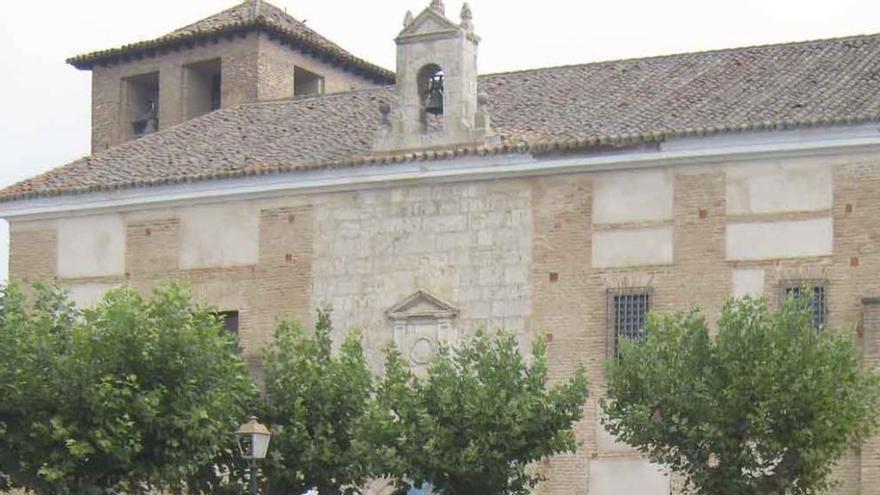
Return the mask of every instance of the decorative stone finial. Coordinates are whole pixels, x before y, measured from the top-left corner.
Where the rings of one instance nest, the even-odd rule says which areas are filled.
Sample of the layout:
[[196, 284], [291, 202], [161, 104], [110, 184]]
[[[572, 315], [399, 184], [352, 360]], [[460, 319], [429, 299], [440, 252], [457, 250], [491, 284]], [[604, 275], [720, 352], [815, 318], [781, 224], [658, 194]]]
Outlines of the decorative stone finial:
[[441, 15], [445, 15], [445, 6], [443, 0], [432, 0], [430, 6], [430, 8]]
[[412, 11], [408, 10], [405, 15], [405, 17], [403, 23], [404, 28], [408, 28], [414, 21], [414, 17]]
[[472, 32], [474, 27], [472, 22], [473, 18], [473, 14], [469, 5], [466, 1], [462, 7], [460, 16], [461, 18], [461, 26], [465, 29]]

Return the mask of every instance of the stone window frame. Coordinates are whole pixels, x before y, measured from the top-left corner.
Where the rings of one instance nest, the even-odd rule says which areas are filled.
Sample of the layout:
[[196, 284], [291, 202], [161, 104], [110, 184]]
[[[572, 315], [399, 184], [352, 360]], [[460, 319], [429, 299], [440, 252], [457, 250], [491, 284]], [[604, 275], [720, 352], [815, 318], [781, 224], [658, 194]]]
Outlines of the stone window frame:
[[801, 291], [804, 289], [812, 290], [814, 294], [818, 294], [818, 298], [811, 303], [813, 307], [813, 326], [817, 331], [823, 328], [827, 325], [828, 315], [828, 288], [829, 284], [827, 279], [795, 278], [784, 279], [779, 282], [778, 299], [778, 303], [780, 308], [784, 302], [792, 293]]
[[620, 298], [644, 298], [644, 304], [630, 303], [627, 309], [642, 312], [640, 318], [642, 322], [641, 328], [637, 329], [629, 328], [624, 331], [627, 333], [636, 334], [638, 339], [644, 339], [645, 335], [644, 327], [654, 299], [654, 289], [649, 286], [636, 287], [615, 288], [606, 290], [606, 356], [610, 358], [620, 358], [620, 352], [619, 343], [621, 336], [618, 317], [622, 314], [615, 302]]

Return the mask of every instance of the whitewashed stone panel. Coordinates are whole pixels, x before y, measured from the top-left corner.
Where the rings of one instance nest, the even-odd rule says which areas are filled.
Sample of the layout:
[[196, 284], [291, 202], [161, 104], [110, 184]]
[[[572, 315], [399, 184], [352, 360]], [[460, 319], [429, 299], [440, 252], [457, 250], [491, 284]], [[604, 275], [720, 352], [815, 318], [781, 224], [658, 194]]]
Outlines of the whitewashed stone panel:
[[670, 477], [662, 467], [640, 459], [628, 459], [611, 458], [607, 459], [591, 459], [590, 464], [589, 495], [668, 495], [670, 491]]
[[731, 166], [726, 170], [726, 197], [728, 214], [762, 214], [807, 211], [822, 211], [831, 209], [833, 200], [833, 180], [832, 167], [826, 164], [766, 163]]
[[660, 221], [671, 219], [673, 210], [673, 189], [674, 179], [671, 169], [660, 169], [614, 172], [597, 174], [594, 183], [593, 208], [593, 224], [608, 224], [637, 222]]
[[180, 240], [179, 263], [182, 269], [240, 266], [256, 264], [259, 256], [259, 209], [250, 203], [242, 202], [224, 204], [210, 205], [182, 209], [179, 213], [180, 223]]
[[94, 283], [92, 284], [80, 284], [72, 285], [69, 289], [69, 294], [70, 300], [74, 302], [79, 309], [93, 308], [102, 299], [106, 292], [116, 287], [116, 284], [106, 284]]
[[642, 266], [663, 265], [673, 264], [673, 227], [665, 227], [638, 229], [601, 231], [594, 232], [592, 239], [592, 264], [594, 268], [608, 268]]
[[830, 217], [806, 220], [729, 224], [726, 230], [726, 248], [728, 260], [764, 260], [824, 256], [831, 255], [833, 251], [833, 221]]
[[733, 271], [733, 297], [740, 297], [749, 296], [758, 297], [764, 294], [765, 278], [765, 271], [762, 269], [738, 269]]
[[597, 414], [595, 422], [596, 434], [596, 445], [597, 449], [600, 454], [625, 454], [638, 455], [638, 451], [631, 446], [620, 440], [615, 436], [606, 430], [602, 422], [604, 415], [601, 405], [597, 405]]
[[118, 215], [106, 215], [102, 216], [80, 217], [58, 220], [57, 255], [58, 275], [64, 278], [79, 278], [123, 275], [125, 271], [125, 242], [126, 236], [123, 218]]

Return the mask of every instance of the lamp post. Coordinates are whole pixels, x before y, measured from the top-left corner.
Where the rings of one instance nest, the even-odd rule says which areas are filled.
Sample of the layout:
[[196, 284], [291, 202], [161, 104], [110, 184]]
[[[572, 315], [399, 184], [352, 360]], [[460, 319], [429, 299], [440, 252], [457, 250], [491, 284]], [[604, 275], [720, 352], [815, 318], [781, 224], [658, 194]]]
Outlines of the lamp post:
[[248, 418], [246, 423], [242, 424], [235, 433], [240, 451], [243, 459], [250, 461], [250, 471], [251, 489], [252, 495], [258, 495], [257, 478], [257, 461], [265, 459], [272, 434], [265, 426], [258, 422], [256, 416], [252, 416]]

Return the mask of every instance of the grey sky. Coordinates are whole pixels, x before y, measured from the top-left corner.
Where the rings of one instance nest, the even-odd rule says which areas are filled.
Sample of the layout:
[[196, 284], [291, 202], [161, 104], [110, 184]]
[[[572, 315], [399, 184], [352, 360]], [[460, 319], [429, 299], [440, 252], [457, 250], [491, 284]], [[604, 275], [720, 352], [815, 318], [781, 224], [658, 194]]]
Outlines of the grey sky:
[[[880, 32], [880, 3], [875, 0], [745, 0], [733, 1], [701, 0], [622, 0], [600, 1], [551, 0], [530, 1], [470, 0], [477, 32], [483, 38], [479, 62], [482, 73], [488, 73], [613, 59]], [[34, 2], [8, 1], [0, 25], [0, 187], [88, 154], [90, 130], [90, 73], [77, 71], [63, 62], [72, 55], [152, 38], [234, 5], [235, 0], [75, 0]], [[417, 12], [429, 4], [428, 0], [274, 0], [275, 4], [357, 55], [388, 68], [394, 68], [394, 39], [407, 9]], [[5, 224], [0, 229], [0, 279], [6, 279], [7, 234]], [[446, 0], [447, 14], [456, 19], [462, 2]]]

